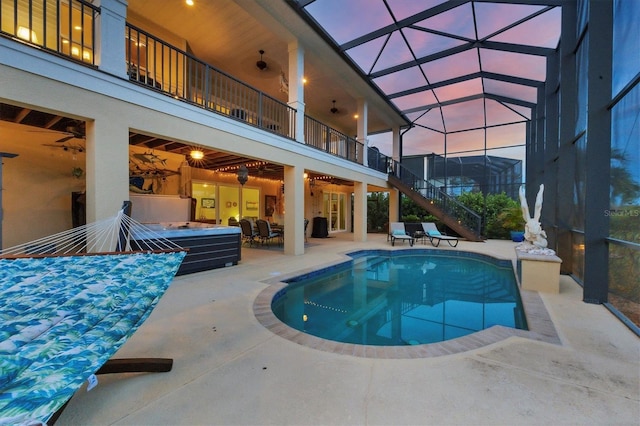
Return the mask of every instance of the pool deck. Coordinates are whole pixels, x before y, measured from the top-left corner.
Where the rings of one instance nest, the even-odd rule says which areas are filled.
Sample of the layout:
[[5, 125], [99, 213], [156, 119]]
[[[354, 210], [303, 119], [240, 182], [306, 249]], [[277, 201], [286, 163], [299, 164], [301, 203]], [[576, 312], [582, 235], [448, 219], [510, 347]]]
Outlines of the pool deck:
[[[277, 248], [243, 249], [241, 262], [238, 266], [177, 277], [148, 320], [120, 350], [117, 357], [173, 357], [175, 365], [170, 373], [99, 375], [99, 385], [91, 391], [78, 390], [56, 425], [338, 425], [597, 424], [640, 425], [640, 340], [603, 306], [582, 303], [582, 288], [566, 275], [561, 277], [559, 294], [523, 292], [530, 324], [532, 315], [541, 320], [528, 332], [507, 329], [487, 330], [488, 338], [476, 335], [453, 342], [446, 351], [438, 351], [434, 345], [420, 345], [417, 353], [389, 356], [386, 351], [368, 353], [363, 347], [346, 351], [337, 344], [325, 343], [315, 348], [307, 342], [288, 337], [289, 330], [278, 325], [264, 327], [264, 296], [281, 277], [327, 265], [345, 258], [343, 253], [357, 249], [392, 249], [385, 235], [371, 235], [366, 243], [351, 242], [351, 233], [325, 239], [309, 238], [305, 256], [286, 256]], [[456, 249], [440, 246], [437, 250], [469, 250], [513, 260], [515, 243], [504, 241], [474, 243], [461, 241]], [[409, 248], [408, 244], [398, 244], [393, 249]]]

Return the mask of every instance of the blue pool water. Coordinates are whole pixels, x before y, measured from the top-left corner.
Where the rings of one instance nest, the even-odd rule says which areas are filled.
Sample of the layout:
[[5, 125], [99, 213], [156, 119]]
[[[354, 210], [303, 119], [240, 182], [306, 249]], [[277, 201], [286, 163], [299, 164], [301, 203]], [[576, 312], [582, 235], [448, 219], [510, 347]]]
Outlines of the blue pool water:
[[429, 250], [363, 251], [349, 254], [353, 259], [342, 264], [287, 280], [288, 285], [273, 298], [272, 309], [277, 318], [292, 327], [318, 337], [345, 343], [390, 346], [435, 343], [467, 335], [497, 325], [527, 330], [527, 325], [511, 262], [473, 253]]

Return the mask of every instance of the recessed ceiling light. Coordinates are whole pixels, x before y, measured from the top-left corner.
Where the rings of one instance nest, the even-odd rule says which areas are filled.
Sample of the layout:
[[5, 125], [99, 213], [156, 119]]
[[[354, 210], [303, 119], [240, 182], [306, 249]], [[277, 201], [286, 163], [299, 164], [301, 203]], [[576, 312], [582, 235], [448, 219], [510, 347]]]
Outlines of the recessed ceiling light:
[[192, 6], [194, 5], [194, 1], [192, 0], [187, 0], [185, 1], [188, 6]]

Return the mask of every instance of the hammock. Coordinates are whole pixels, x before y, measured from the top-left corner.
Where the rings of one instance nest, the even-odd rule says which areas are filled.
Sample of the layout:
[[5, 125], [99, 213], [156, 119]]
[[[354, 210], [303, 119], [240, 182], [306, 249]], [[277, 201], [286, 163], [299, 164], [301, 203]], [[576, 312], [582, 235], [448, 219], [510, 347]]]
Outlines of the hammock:
[[152, 231], [131, 220], [122, 209], [114, 218], [80, 227], [26, 244], [0, 251], [0, 424], [33, 424], [55, 421], [67, 402], [86, 380], [96, 373], [131, 371], [170, 371], [172, 359], [125, 360], [118, 365], [118, 360], [109, 360], [147, 318], [172, 280], [187, 252], [174, 243], [159, 236], [137, 243], [136, 251], [132, 251], [129, 242], [137, 232], [144, 231], [145, 235], [154, 235]]

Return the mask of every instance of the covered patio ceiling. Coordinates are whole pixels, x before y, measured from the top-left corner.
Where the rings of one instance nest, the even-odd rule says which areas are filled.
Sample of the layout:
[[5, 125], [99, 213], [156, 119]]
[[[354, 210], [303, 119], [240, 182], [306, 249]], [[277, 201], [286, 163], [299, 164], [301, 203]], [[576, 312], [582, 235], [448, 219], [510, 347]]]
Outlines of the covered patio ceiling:
[[[86, 148], [85, 141], [86, 125], [84, 121], [72, 118], [4, 103], [0, 103], [0, 132], [4, 138], [22, 143], [28, 143], [46, 149], [62, 149], [73, 154], [83, 153]], [[242, 156], [227, 152], [218, 151], [201, 146], [195, 146], [171, 140], [134, 132], [129, 132], [129, 144], [148, 149], [150, 153], [161, 152], [168, 152], [185, 156], [190, 166], [203, 169], [233, 173], [243, 164], [248, 168], [249, 176], [281, 181], [285, 178], [283, 165], [267, 162], [261, 159]], [[319, 174], [309, 171], [309, 178], [342, 185], [354, 185], [349, 181]], [[201, 160], [193, 160], [189, 154], [195, 148], [203, 152], [204, 156]]]

